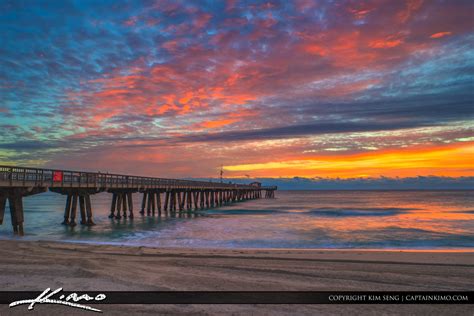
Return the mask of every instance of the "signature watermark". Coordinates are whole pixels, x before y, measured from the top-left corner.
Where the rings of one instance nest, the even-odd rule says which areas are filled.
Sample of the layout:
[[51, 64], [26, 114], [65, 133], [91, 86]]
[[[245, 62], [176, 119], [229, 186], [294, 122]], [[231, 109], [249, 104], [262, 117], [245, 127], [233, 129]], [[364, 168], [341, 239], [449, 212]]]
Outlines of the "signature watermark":
[[106, 298], [106, 294], [99, 294], [93, 297], [86, 294], [80, 295], [80, 296], [76, 293], [70, 293], [67, 297], [63, 294], [59, 296], [60, 297], [56, 299], [53, 297], [64, 289], [59, 288], [52, 292], [50, 288], [45, 289], [39, 296], [33, 299], [21, 300], [10, 303], [9, 306], [10, 308], [21, 305], [29, 304], [28, 309], [33, 311], [35, 304], [54, 304], [63, 305], [67, 306], [101, 313], [102, 311], [98, 309], [85, 305], [76, 302], [85, 301], [101, 301]]

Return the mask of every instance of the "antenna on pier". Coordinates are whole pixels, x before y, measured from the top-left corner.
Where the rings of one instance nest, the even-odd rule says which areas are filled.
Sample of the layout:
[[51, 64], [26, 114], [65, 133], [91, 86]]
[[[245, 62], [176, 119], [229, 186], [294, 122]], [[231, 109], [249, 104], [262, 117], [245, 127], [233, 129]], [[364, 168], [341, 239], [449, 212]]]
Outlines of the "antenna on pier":
[[223, 165], [221, 165], [220, 174], [220, 182], [223, 183], [223, 172], [224, 174], [223, 169]]

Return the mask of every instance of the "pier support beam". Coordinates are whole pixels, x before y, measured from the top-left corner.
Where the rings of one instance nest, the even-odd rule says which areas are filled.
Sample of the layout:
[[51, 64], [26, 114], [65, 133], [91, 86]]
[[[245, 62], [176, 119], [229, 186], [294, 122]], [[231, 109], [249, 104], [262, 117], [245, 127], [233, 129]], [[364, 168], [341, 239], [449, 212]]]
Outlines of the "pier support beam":
[[173, 202], [172, 204], [173, 210], [173, 214], [176, 214], [176, 212], [178, 209], [178, 196], [179, 192], [175, 190], [173, 190], [172, 194], [173, 198]]
[[156, 199], [158, 214], [158, 216], [162, 217], [161, 216], [162, 207], [161, 205], [162, 201], [161, 203], [161, 192], [159, 191], [157, 191], [156, 194], [157, 199]]
[[66, 201], [65, 205], [63, 225], [67, 225], [72, 227], [77, 225], [76, 222], [77, 208], [79, 205], [79, 212], [81, 217], [80, 224], [90, 226], [94, 225], [92, 208], [90, 196], [97, 193], [101, 192], [101, 190], [94, 188], [85, 189], [62, 188], [50, 188], [50, 191], [64, 195], [66, 195]]
[[117, 193], [113, 193], [110, 212], [109, 218], [114, 218], [115, 216], [115, 210], [117, 206], [117, 202], [118, 198]]
[[72, 197], [71, 195], [67, 195], [66, 203], [65, 208], [64, 215], [64, 219], [62, 223], [64, 225], [69, 225], [69, 221], [71, 208], [72, 202]]
[[152, 211], [153, 198], [153, 194], [150, 190], [147, 195], [147, 215], [150, 216]]
[[181, 191], [178, 191], [177, 194], [178, 200], [178, 204], [179, 212], [180, 214], [183, 210], [184, 194], [182, 197]]
[[16, 193], [9, 195], [8, 199], [10, 207], [11, 219], [14, 234], [17, 235], [23, 236], [24, 235], [23, 228], [24, 217], [23, 212], [23, 206], [22, 199], [21, 195], [20, 195]]
[[211, 208], [210, 207], [209, 196], [209, 191], [205, 191], [204, 194], [205, 192], [205, 204], [207, 209]]
[[273, 198], [275, 197], [274, 192], [276, 190], [265, 190], [266, 194], [265, 192], [265, 198]]
[[39, 187], [11, 187], [7, 188], [0, 188], [0, 224], [4, 223], [3, 222], [6, 206], [7, 200], [10, 208], [11, 221], [14, 234], [22, 236], [24, 235], [24, 230], [23, 226], [24, 220], [23, 197], [40, 193], [45, 192], [47, 188]]
[[[122, 217], [125, 219], [129, 218], [132, 219], [134, 218], [133, 209], [133, 194], [139, 190], [137, 189], [109, 189], [108, 192], [112, 193], [112, 197], [110, 213], [109, 218], [121, 219]], [[148, 211], [149, 213], [150, 199], [150, 195], [146, 192], [143, 197], [141, 207], [140, 213], [143, 214], [145, 210], [145, 207], [148, 201]]]
[[[157, 214], [161, 218], [162, 209], [167, 217], [167, 212], [172, 209], [172, 196], [171, 191], [166, 191], [162, 189], [141, 189], [140, 192], [143, 193], [143, 197], [141, 206], [142, 208], [141, 214], [144, 215], [145, 209], [148, 216]], [[133, 204], [129, 194], [128, 194], [129, 208], [131, 216], [130, 218], [133, 218], [133, 210], [132, 212]], [[162, 205], [161, 193], [164, 193], [164, 204]], [[132, 206], [129, 204], [132, 203]]]
[[215, 203], [214, 195], [214, 191], [212, 189], [209, 193], [210, 197], [209, 200], [210, 198], [210, 207], [213, 208]]
[[123, 216], [125, 218], [127, 218], [127, 212], [128, 206], [127, 201], [128, 197], [128, 193], [123, 193], [122, 196], [122, 200]]
[[170, 196], [170, 192], [167, 190], [165, 193], [165, 200], [164, 207], [164, 211], [167, 216], [169, 215], [169, 204]]
[[198, 210], [198, 197], [199, 195], [197, 191], [193, 191], [192, 193], [194, 198], [194, 209], [197, 210]]
[[6, 195], [4, 195], [0, 193], [0, 225], [3, 224], [4, 214], [6, 205], [6, 201], [7, 199]]
[[176, 211], [176, 192], [175, 190], [171, 190], [170, 195], [170, 206], [169, 208], [171, 212], [169, 212], [173, 215], [175, 215]]
[[146, 191], [144, 191], [143, 194], [141, 207], [140, 214], [144, 215], [145, 211], [147, 198], [148, 192]]
[[133, 218], [134, 217], [133, 210], [133, 201], [132, 194], [131, 192], [127, 192], [127, 197], [129, 213], [129, 218]]
[[186, 193], [187, 195], [187, 207], [188, 213], [192, 208], [192, 193], [189, 189]]
[[73, 194], [72, 197], [72, 203], [70, 215], [69, 225], [72, 227], [76, 226], [77, 225], [75, 221], [76, 216], [77, 212], [77, 199], [78, 195], [77, 194]]
[[205, 194], [203, 190], [202, 189], [200, 192], [200, 209], [203, 210], [204, 210], [205, 200], [204, 202], [205, 198], [204, 196]]
[[170, 194], [169, 207], [170, 215], [174, 214], [175, 206], [175, 192], [176, 191], [172, 190], [171, 189]]
[[[121, 212], [123, 203], [122, 202], [123, 198], [123, 194], [121, 193], [117, 193], [116, 210], [115, 219], [121, 219]], [[114, 211], [115, 213], [115, 210]]]
[[80, 224], [82, 225], [86, 225], [87, 223], [86, 215], [85, 202], [85, 198], [82, 194], [80, 197], [79, 195], [79, 201], [80, 209], [81, 219]]
[[155, 216], [156, 208], [156, 203], [155, 192], [150, 192], [151, 207], [152, 215]]
[[87, 218], [86, 225], [92, 226], [95, 225], [95, 224], [92, 217], [93, 217], [92, 213], [92, 209], [91, 204], [90, 194], [86, 195], [85, 194], [86, 212]]

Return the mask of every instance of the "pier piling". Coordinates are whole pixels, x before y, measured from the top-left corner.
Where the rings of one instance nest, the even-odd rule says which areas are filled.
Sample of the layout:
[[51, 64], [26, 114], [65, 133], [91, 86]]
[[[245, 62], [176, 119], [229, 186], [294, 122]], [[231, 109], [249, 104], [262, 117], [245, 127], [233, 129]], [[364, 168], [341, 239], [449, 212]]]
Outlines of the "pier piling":
[[128, 203], [127, 205], [128, 194], [126, 193], [122, 193], [122, 205], [123, 211], [122, 215], [125, 220], [128, 216], [127, 213]]
[[141, 210], [140, 212], [143, 216], [145, 212], [146, 203], [147, 193], [146, 191], [145, 191], [144, 190], [142, 199]]
[[77, 209], [77, 194], [73, 194], [72, 199], [72, 205], [70, 219], [69, 225], [72, 227], [76, 226], [77, 225], [75, 221], [76, 217]]
[[128, 192], [127, 195], [128, 204], [129, 214], [129, 218], [133, 218], [134, 217], [133, 210], [133, 200], [132, 196], [133, 198], [132, 192]]
[[79, 195], [79, 199], [80, 211], [81, 219], [80, 224], [82, 225], [86, 225], [87, 223], [86, 215], [85, 204], [85, 198], [82, 194], [80, 197]]
[[4, 213], [5, 211], [7, 197], [2, 194], [0, 194], [0, 225], [3, 224]]
[[67, 196], [65, 208], [64, 215], [64, 221], [61, 223], [64, 225], [69, 225], [69, 221], [71, 209], [72, 199], [72, 195], [68, 194]]
[[121, 213], [120, 215], [122, 208], [122, 198], [123, 198], [122, 194], [118, 193], [117, 194], [117, 199], [116, 212], [115, 219], [121, 219]]
[[113, 193], [112, 197], [111, 208], [109, 218], [114, 218], [115, 216], [115, 212], [117, 201], [117, 194], [115, 193]]
[[91, 226], [95, 225], [94, 220], [93, 222], [92, 208], [91, 203], [91, 199], [89, 194], [88, 194], [86, 195], [85, 196], [86, 207], [87, 219], [87, 225]]

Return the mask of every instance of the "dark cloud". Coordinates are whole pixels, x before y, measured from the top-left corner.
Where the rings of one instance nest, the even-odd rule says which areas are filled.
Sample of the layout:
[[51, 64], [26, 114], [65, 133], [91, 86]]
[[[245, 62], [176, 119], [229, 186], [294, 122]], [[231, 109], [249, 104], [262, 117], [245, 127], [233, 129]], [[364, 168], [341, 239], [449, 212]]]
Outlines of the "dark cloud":
[[254, 140], [263, 139], [275, 139], [319, 135], [326, 134], [343, 133], [364, 132], [371, 131], [394, 130], [419, 126], [431, 126], [427, 124], [401, 123], [397, 124], [388, 124], [373, 122], [342, 122], [334, 121], [332, 122], [317, 122], [312, 124], [298, 125], [294, 125], [264, 129], [225, 132], [219, 133], [212, 133], [200, 134], [176, 138], [177, 141], [188, 142], [230, 141]]
[[56, 147], [54, 144], [42, 142], [40, 141], [23, 141], [25, 142], [5, 143], [0, 143], [0, 148], [4, 149], [15, 150], [24, 151], [35, 150], [44, 149], [48, 149]]

